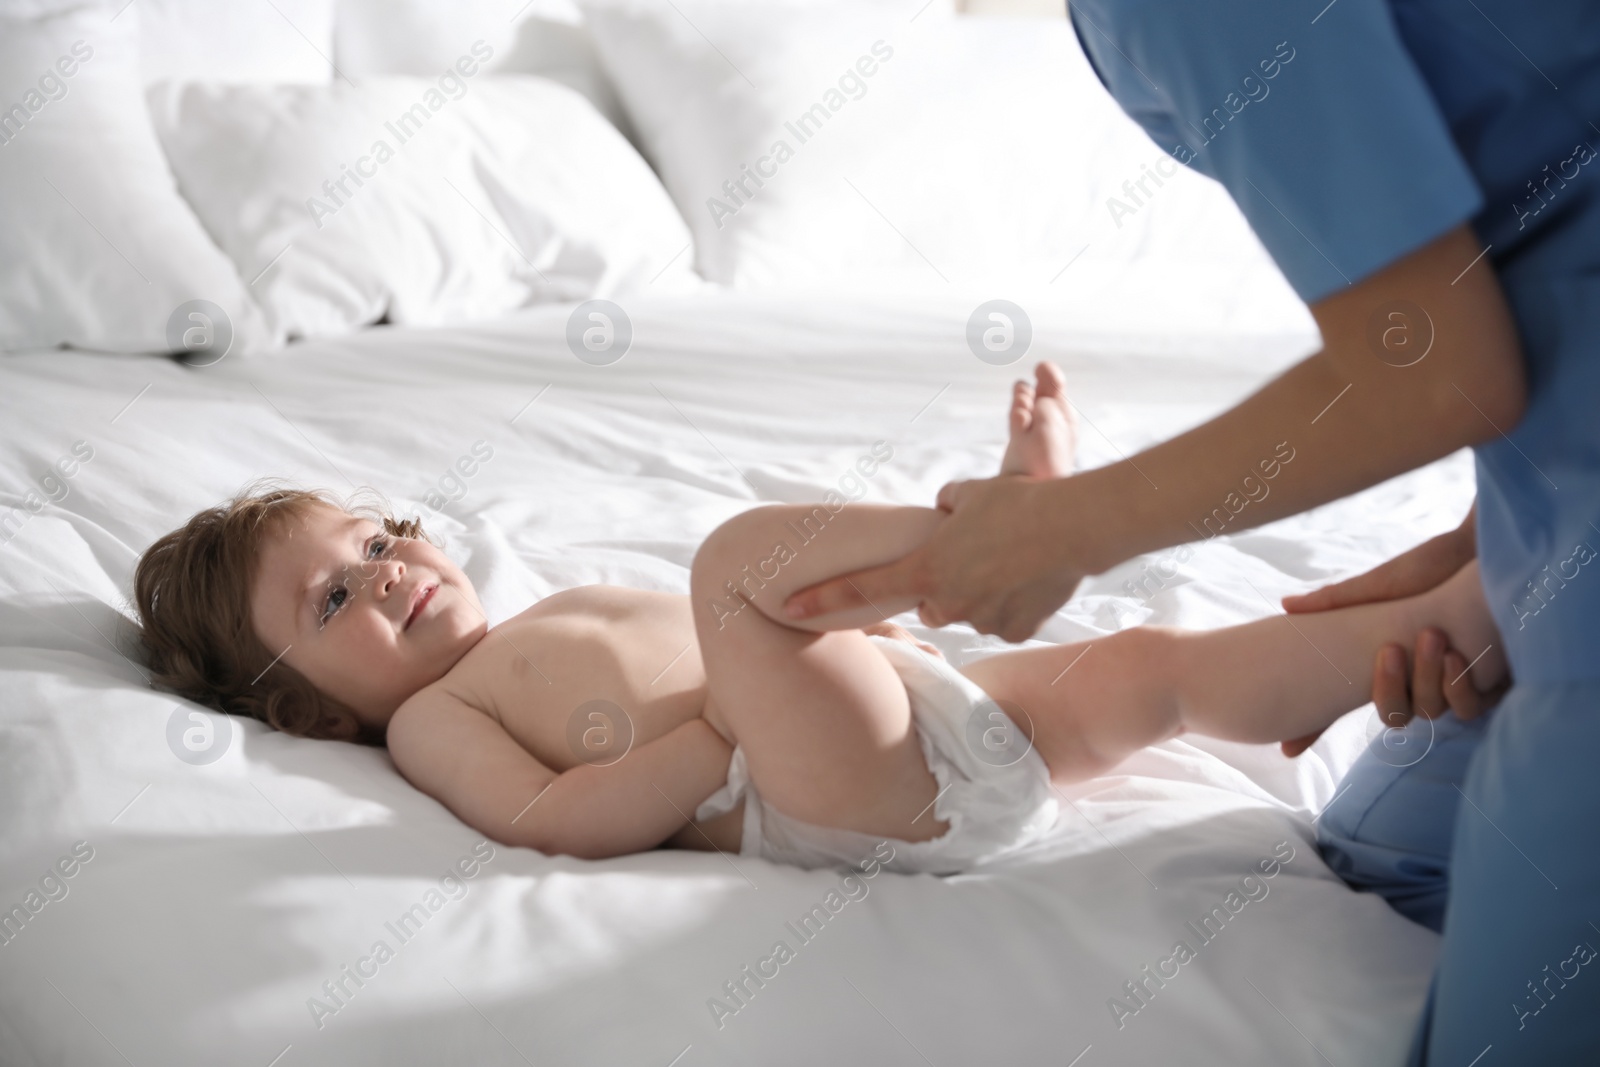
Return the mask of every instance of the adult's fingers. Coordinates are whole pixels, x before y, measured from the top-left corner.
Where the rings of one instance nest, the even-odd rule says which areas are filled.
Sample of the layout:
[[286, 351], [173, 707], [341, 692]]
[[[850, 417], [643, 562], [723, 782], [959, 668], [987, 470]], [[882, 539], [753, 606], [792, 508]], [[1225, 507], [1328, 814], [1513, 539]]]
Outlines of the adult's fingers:
[[1377, 707], [1381, 721], [1386, 728], [1400, 728], [1414, 716], [1407, 679], [1406, 651], [1401, 645], [1391, 643], [1380, 648], [1376, 657], [1373, 680], [1373, 702]]
[[1389, 600], [1413, 592], [1408, 587], [1411, 583], [1405, 581], [1409, 568], [1404, 557], [1397, 557], [1372, 570], [1345, 580], [1302, 594], [1284, 597], [1281, 604], [1289, 614], [1326, 611], [1364, 603]]
[[[794, 593], [785, 602], [783, 610], [786, 617], [799, 620], [865, 607], [876, 607], [898, 603], [924, 595], [920, 549], [889, 564], [836, 577]], [[934, 625], [924, 617], [924, 623]]]
[[941, 511], [954, 512], [968, 492], [968, 486], [973, 484], [972, 480], [961, 480], [947, 483], [940, 488], [936, 500], [936, 505]]
[[1478, 689], [1469, 671], [1470, 664], [1464, 655], [1452, 649], [1447, 653], [1444, 663], [1444, 682], [1446, 699], [1459, 718], [1465, 721], [1478, 718], [1496, 705], [1510, 688], [1512, 680], [1508, 672], [1487, 689]]
[[[1307, 593], [1284, 596], [1281, 600], [1281, 605], [1286, 613], [1291, 614], [1313, 613], [1335, 609], [1344, 605], [1341, 598], [1344, 594], [1342, 587], [1357, 579], [1352, 579], [1332, 585], [1320, 587]], [[1357, 577], [1364, 579], [1365, 575]]]
[[1468, 671], [1468, 661], [1457, 651], [1450, 649], [1443, 658], [1444, 686], [1444, 696], [1449, 706], [1462, 721], [1469, 721], [1482, 715], [1489, 701], [1489, 694], [1479, 693]]
[[[1373, 676], [1373, 700], [1383, 726], [1390, 729], [1403, 727], [1418, 713], [1432, 719], [1443, 711], [1447, 680], [1463, 673], [1465, 661], [1440, 684], [1450, 657], [1461, 658], [1454, 651], [1446, 655], [1443, 635], [1438, 630], [1429, 630], [1419, 637], [1412, 666], [1413, 670], [1408, 678], [1406, 649], [1395, 642], [1381, 647], [1376, 655]], [[1294, 758], [1311, 746], [1323, 734], [1323, 730], [1303, 737], [1282, 742], [1280, 748], [1287, 757]]]
[[1443, 582], [1473, 558], [1476, 549], [1469, 521], [1456, 530], [1434, 537], [1360, 575], [1299, 595], [1285, 597], [1282, 602], [1286, 613], [1300, 613], [1328, 610], [1357, 604], [1390, 600], [1423, 592]]
[[1448, 646], [1448, 640], [1442, 631], [1431, 627], [1422, 631], [1415, 644], [1411, 688], [1411, 698], [1413, 709], [1425, 718], [1432, 719], [1442, 714], [1447, 706], [1444, 688], [1444, 661]]

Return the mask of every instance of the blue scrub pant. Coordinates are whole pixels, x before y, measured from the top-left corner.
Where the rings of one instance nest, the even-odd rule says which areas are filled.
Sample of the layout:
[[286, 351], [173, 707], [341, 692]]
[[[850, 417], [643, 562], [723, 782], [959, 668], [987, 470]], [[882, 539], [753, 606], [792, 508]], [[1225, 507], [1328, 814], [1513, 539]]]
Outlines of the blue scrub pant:
[[1557, 684], [1518, 684], [1488, 718], [1464, 724], [1451, 713], [1379, 735], [1353, 767], [1318, 821], [1318, 845], [1330, 867], [1356, 889], [1380, 893], [1401, 914], [1443, 933], [1440, 956], [1409, 1062], [1413, 1065], [1600, 1064], [1600, 680]]

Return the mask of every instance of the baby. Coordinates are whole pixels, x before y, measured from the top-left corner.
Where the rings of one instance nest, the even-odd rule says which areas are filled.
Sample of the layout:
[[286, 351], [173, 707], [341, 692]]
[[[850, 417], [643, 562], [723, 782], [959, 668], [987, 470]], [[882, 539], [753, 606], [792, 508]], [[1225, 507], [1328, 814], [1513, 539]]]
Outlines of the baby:
[[[1370, 666], [1380, 647], [1436, 625], [1476, 661], [1473, 674], [1485, 683], [1504, 670], [1474, 564], [1427, 595], [1198, 633], [1148, 625], [1085, 642], [990, 654], [959, 670], [886, 619], [915, 605], [904, 601], [794, 624], [780, 614], [788, 595], [824, 579], [897, 559], [923, 543], [945, 518], [937, 509], [844, 502], [756, 506], [719, 526], [693, 559], [689, 596], [606, 586], [572, 587], [491, 628], [467, 576], [410, 521], [371, 520], [305, 491], [241, 494], [154, 543], [137, 566], [136, 595], [155, 681], [185, 697], [303, 736], [384, 742], [402, 775], [494, 841], [593, 859], [671, 846], [753, 854], [805, 867], [848, 864], [876, 851], [889, 869], [954, 873], [1026, 845], [1054, 822], [1052, 787], [1103, 773], [1136, 750], [1187, 731], [1252, 743], [1309, 735], [1369, 700]], [[1043, 362], [1014, 392], [1002, 475], [1025, 478], [1067, 477], [1073, 465], [1076, 432], [1058, 368]]]

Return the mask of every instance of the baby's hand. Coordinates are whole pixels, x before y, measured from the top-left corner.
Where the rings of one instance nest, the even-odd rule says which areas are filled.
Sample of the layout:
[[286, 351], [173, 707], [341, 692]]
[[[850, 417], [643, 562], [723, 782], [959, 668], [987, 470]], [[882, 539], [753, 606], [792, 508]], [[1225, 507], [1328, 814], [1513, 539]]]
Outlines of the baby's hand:
[[928, 653], [943, 658], [942, 652], [936, 647], [920, 640], [904, 628], [896, 624], [887, 621], [870, 625], [862, 628], [862, 632], [871, 635], [882, 636], [910, 643]]

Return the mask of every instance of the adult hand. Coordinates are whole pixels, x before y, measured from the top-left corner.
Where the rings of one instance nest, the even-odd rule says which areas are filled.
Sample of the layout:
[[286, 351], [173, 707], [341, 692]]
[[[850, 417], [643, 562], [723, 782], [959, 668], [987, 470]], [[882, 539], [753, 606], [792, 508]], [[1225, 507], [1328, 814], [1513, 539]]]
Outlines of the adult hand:
[[[1488, 690], [1477, 690], [1467, 674], [1468, 660], [1449, 646], [1447, 635], [1433, 627], [1418, 634], [1408, 668], [1406, 649], [1397, 643], [1381, 647], [1376, 658], [1373, 677], [1373, 700], [1385, 725], [1394, 729], [1405, 725], [1416, 713], [1432, 720], [1449, 707], [1463, 720], [1474, 719], [1496, 704], [1510, 684], [1506, 677]], [[1475, 504], [1459, 528], [1425, 542], [1361, 575], [1297, 596], [1285, 597], [1282, 604], [1289, 614], [1321, 611], [1415, 595], [1437, 586], [1475, 557]], [[1321, 736], [1321, 732], [1281, 743], [1285, 756], [1297, 757]]]
[[833, 578], [792, 595], [783, 608], [790, 618], [803, 619], [907, 597], [920, 599], [919, 616], [925, 625], [937, 627], [966, 619], [981, 633], [997, 634], [1011, 643], [1025, 640], [1070, 597], [1083, 575], [1062, 563], [1072, 555], [1064, 534], [1050, 527], [1049, 492], [1056, 481], [1005, 474], [996, 478], [950, 483], [941, 488], [937, 506], [951, 515], [921, 548], [889, 564]]
[[1367, 572], [1307, 593], [1283, 598], [1282, 605], [1289, 614], [1325, 611], [1359, 604], [1385, 601], [1418, 594], [1434, 588], [1476, 557], [1474, 522], [1475, 503], [1460, 526], [1425, 542]]

